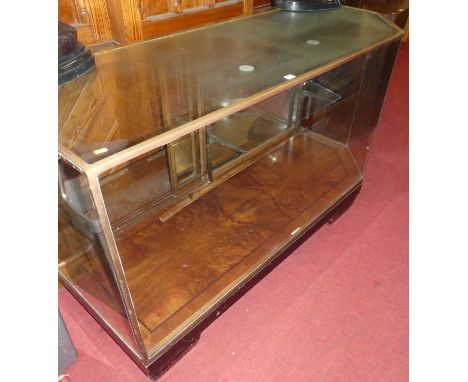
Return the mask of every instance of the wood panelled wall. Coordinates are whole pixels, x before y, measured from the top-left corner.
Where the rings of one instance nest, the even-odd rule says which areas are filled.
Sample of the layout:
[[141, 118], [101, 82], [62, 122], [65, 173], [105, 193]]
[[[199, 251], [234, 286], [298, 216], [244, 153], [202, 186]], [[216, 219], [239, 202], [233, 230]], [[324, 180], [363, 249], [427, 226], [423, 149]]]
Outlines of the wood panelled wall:
[[111, 27], [106, 4], [106, 0], [58, 0], [58, 16], [60, 20], [75, 27], [77, 31], [78, 38], [83, 44], [88, 45], [97, 44], [109, 41], [112, 41], [113, 37], [111, 31]]
[[84, 45], [91, 45], [114, 41], [118, 43], [127, 43], [164, 35], [177, 31], [204, 25], [236, 17], [253, 13], [256, 8], [271, 5], [271, 0], [58, 0], [58, 16], [60, 20], [77, 28], [78, 38]]

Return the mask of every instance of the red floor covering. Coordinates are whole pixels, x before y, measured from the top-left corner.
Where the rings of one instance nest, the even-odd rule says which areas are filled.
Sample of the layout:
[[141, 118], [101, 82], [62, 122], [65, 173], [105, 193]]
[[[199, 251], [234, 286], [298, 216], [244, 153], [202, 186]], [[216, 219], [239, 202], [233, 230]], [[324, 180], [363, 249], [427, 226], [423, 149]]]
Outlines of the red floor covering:
[[[283, 381], [408, 381], [408, 45], [403, 44], [399, 54], [372, 150], [367, 173], [361, 193], [347, 213], [331, 226], [325, 225], [203, 332], [198, 344], [162, 377], [161, 381]], [[59, 306], [78, 352], [78, 360], [66, 371], [69, 381], [149, 381], [143, 373], [66, 290], [59, 291]]]

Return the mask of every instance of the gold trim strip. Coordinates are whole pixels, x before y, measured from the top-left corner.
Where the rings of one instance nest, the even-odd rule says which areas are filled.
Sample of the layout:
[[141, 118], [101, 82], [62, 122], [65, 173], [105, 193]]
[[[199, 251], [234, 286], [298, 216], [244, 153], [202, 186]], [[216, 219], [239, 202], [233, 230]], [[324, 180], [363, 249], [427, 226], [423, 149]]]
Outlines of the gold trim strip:
[[61, 155], [65, 160], [71, 164], [78, 170], [83, 173], [87, 172], [91, 167], [91, 165], [82, 159], [77, 155], [73, 152], [64, 146], [60, 144], [58, 145], [59, 149], [59, 155]]
[[126, 278], [112, 230], [108, 216], [100, 186], [98, 177], [87, 174], [88, 184], [100, 221], [107, 244], [110, 255], [110, 262], [116, 276], [119, 289], [134, 338], [143, 363], [146, 363], [148, 356], [141, 332], [137, 316]]
[[80, 291], [80, 290], [73, 286], [73, 285], [59, 270], [58, 275], [59, 280], [63, 283], [64, 287], [84, 306], [87, 311], [91, 311], [93, 312], [92, 316], [98, 321], [100, 325], [104, 327], [107, 333], [117, 342], [124, 348], [128, 350], [127, 354], [138, 363], [144, 366], [144, 364], [141, 358], [139, 353], [134, 348], [125, 338], [119, 331], [115, 329], [113, 325], [106, 320], [103, 316], [88, 300]]

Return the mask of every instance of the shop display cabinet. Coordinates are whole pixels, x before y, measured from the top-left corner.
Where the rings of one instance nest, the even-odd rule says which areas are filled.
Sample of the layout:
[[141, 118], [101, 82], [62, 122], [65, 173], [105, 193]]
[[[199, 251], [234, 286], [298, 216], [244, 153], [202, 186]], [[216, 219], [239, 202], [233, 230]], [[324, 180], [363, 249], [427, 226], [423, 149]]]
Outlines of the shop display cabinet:
[[96, 66], [90, 72], [59, 87], [59, 279], [148, 375], [156, 378], [195, 342], [202, 329], [297, 239], [352, 197], [361, 185], [372, 136], [376, 127], [403, 31], [373, 12], [344, 7], [327, 12], [293, 13], [277, 10], [151, 40], [95, 53]]

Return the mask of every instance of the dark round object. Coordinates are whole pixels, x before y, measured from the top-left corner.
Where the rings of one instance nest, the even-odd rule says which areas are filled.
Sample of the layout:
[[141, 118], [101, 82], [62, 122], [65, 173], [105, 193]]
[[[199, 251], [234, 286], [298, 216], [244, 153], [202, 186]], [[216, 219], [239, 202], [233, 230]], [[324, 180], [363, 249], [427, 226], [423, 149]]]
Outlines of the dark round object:
[[58, 24], [58, 86], [73, 79], [89, 71], [95, 64], [94, 59], [90, 52], [87, 50], [78, 42], [76, 30], [71, 26], [59, 21]]
[[273, 0], [273, 4], [280, 9], [290, 11], [315, 11], [331, 9], [335, 8], [339, 8], [341, 5], [339, 0]]

